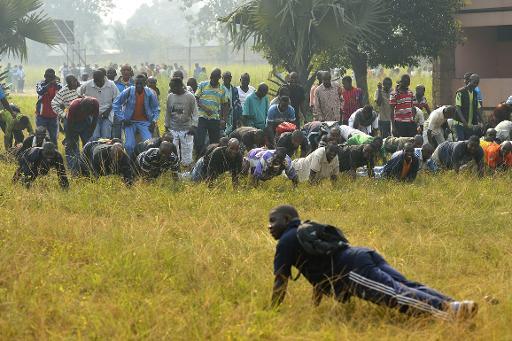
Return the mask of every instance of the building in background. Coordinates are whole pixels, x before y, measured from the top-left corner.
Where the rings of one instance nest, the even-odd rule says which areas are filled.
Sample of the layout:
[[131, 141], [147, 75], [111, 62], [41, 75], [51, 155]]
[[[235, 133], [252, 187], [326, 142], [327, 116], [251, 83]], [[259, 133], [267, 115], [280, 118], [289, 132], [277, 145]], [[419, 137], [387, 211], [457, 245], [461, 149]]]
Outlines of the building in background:
[[486, 111], [490, 111], [498, 104], [506, 100], [512, 93], [512, 0], [473, 0], [462, 9], [457, 16], [463, 29], [464, 41], [453, 49], [445, 52], [433, 65], [433, 82], [434, 86], [433, 93], [434, 105], [440, 105], [453, 103], [456, 90], [464, 85], [463, 77], [466, 72], [474, 72], [481, 76], [480, 87], [484, 97], [484, 107]]

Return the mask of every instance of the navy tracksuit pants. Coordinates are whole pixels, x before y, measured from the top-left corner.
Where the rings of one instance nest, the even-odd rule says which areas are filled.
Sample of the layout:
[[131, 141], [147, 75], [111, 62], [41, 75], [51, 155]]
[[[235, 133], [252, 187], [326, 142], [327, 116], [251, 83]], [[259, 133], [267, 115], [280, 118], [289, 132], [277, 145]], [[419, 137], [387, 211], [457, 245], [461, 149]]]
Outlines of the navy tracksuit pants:
[[445, 303], [453, 301], [454, 300], [422, 284], [407, 280], [404, 276], [386, 262], [381, 255], [374, 251], [370, 251], [359, 253], [354, 261], [356, 267], [345, 276], [343, 281], [345, 287], [349, 293], [362, 299], [367, 300], [380, 305], [384, 305], [393, 308], [398, 308], [400, 312], [414, 314], [423, 314], [427, 313], [442, 319], [448, 319], [448, 314], [442, 309]]

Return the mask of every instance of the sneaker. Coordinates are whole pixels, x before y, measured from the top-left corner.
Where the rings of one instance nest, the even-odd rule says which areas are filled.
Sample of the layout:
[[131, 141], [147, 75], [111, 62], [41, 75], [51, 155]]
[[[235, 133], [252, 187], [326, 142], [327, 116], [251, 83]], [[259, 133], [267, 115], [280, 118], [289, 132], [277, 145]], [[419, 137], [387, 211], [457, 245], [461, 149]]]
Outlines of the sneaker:
[[456, 320], [464, 320], [472, 318], [477, 314], [478, 310], [478, 304], [473, 301], [453, 301], [455, 302], [450, 302], [448, 306], [446, 311], [449, 313], [450, 317]]

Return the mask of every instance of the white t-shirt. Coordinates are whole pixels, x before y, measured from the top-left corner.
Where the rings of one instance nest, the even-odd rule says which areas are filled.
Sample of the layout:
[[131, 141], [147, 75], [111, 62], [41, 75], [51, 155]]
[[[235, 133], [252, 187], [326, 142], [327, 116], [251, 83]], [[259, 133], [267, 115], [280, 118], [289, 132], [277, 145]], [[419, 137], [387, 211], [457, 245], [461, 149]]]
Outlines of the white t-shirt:
[[[368, 135], [371, 135], [374, 129], [378, 129], [378, 116], [375, 112], [375, 118], [373, 122], [368, 126], [360, 126], [359, 129], [362, 132]], [[355, 118], [357, 114], [362, 113], [363, 109], [364, 108], [361, 108], [357, 110], [350, 116], [348, 123], [350, 127], [354, 128], [354, 124]]]
[[252, 94], [256, 91], [255, 88], [249, 85], [248, 91], [246, 92], [243, 91], [239, 85], [237, 88], [240, 102], [242, 107], [244, 106], [245, 101], [248, 96]]
[[332, 159], [330, 163], [327, 160], [325, 146], [317, 149], [306, 157], [293, 160], [292, 162], [292, 166], [297, 172], [299, 181], [302, 182], [308, 181], [310, 175], [310, 171], [312, 170], [318, 173], [317, 178], [320, 179], [329, 178], [333, 175], [339, 175], [339, 165], [338, 156]]
[[501, 141], [505, 141], [510, 140], [511, 136], [512, 126], [512, 121], [506, 120], [505, 120], [501, 122], [494, 128], [497, 132], [497, 138], [501, 140]]
[[341, 134], [342, 138], [346, 141], [353, 135], [360, 134], [364, 134], [362, 131], [355, 129], [352, 127], [345, 125], [340, 125], [339, 127]]
[[425, 123], [425, 130], [431, 130], [434, 132], [442, 132], [442, 128], [443, 124], [447, 121], [444, 116], [444, 110], [447, 106], [443, 106], [431, 112], [431, 113], [428, 119]]

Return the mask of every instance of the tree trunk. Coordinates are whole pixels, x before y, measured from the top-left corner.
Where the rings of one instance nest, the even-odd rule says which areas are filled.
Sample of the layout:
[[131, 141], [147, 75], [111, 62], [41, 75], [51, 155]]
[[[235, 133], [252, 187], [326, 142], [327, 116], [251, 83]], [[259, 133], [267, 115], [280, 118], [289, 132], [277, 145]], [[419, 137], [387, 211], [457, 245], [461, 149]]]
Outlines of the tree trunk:
[[364, 96], [363, 101], [364, 105], [369, 103], [369, 98], [368, 81], [367, 77], [368, 73], [368, 56], [364, 53], [359, 52], [356, 47], [349, 49], [349, 56], [352, 68], [354, 72], [357, 87], [361, 88]]

